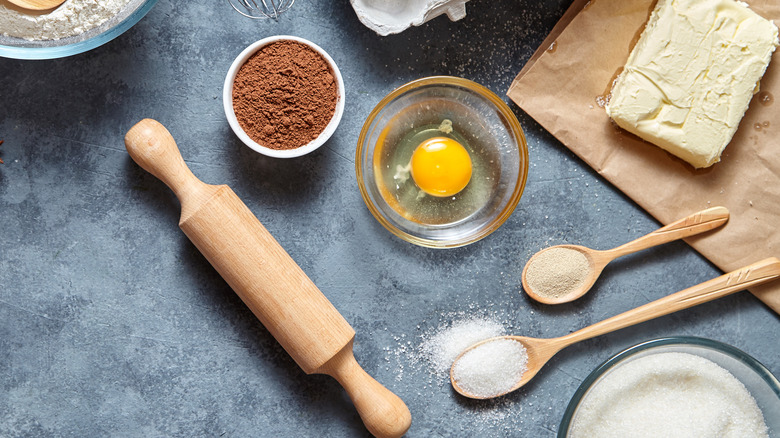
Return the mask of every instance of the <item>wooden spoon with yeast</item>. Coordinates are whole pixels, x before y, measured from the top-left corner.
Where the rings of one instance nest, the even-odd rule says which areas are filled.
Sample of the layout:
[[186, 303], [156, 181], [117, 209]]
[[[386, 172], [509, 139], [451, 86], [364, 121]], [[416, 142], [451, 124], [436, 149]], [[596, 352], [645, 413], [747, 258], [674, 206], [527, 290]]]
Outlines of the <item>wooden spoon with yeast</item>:
[[[610, 250], [596, 250], [578, 245], [558, 245], [547, 248], [533, 255], [524, 268], [521, 277], [524, 291], [533, 299], [544, 304], [561, 304], [576, 300], [589, 291], [607, 264], [616, 258], [658, 245], [699, 234], [719, 227], [729, 220], [729, 212], [725, 207], [719, 206], [703, 210], [676, 221], [640, 238]], [[570, 277], [577, 275], [566, 270], [564, 262], [552, 263], [552, 251], [564, 251], [575, 254], [579, 253], [587, 262], [587, 270], [580, 282], [570, 289], [560, 289], [551, 279]], [[554, 269], [558, 271], [546, 273], [546, 280], [538, 280], [539, 270]], [[528, 274], [535, 270], [536, 274]]]

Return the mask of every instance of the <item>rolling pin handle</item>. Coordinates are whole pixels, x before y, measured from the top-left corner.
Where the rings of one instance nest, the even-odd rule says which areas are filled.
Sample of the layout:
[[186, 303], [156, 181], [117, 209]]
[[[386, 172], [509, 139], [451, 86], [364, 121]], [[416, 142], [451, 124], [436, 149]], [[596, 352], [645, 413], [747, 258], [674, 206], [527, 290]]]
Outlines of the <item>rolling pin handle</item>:
[[356, 361], [353, 354], [353, 342], [351, 341], [343, 349], [321, 367], [316, 372], [332, 376], [343, 386], [356, 408], [365, 426], [377, 438], [397, 438], [403, 436], [411, 425], [411, 414], [408, 408], [400, 398], [370, 376]]
[[143, 119], [131, 128], [125, 136], [125, 145], [132, 159], [144, 169], [165, 183], [176, 195], [183, 204], [189, 193], [205, 185], [196, 177], [192, 173], [184, 161], [174, 139], [170, 133], [162, 124], [152, 119]]

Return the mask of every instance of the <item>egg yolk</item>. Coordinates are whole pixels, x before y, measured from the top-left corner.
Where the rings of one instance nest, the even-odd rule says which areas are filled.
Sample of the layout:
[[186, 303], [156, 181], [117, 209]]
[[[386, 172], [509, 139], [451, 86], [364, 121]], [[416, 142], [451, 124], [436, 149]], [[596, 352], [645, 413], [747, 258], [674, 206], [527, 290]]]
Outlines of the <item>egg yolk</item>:
[[455, 195], [464, 189], [469, 182], [472, 174], [472, 163], [469, 154], [461, 144], [451, 138], [443, 137], [434, 137], [423, 142], [414, 150], [411, 160], [411, 174], [414, 181], [424, 192], [432, 196], [443, 197]]

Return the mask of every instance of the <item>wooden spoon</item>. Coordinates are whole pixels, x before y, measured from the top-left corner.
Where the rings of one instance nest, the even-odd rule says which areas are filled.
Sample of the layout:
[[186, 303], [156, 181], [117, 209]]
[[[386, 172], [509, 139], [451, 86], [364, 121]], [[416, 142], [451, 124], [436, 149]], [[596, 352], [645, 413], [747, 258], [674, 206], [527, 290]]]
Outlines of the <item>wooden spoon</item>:
[[52, 9], [57, 7], [61, 5], [65, 0], [7, 0], [11, 3], [21, 8], [30, 10], [41, 11]]
[[[520, 388], [533, 378], [547, 361], [562, 349], [577, 342], [605, 334], [722, 297], [762, 284], [780, 277], [780, 260], [771, 257], [692, 287], [660, 299], [561, 337], [548, 339], [544, 339], [516, 336], [504, 336], [485, 340], [468, 348], [456, 358], [450, 371], [450, 377], [453, 388], [459, 393], [469, 398], [484, 399], [500, 396]], [[468, 352], [482, 345], [500, 339], [509, 339], [522, 343], [527, 351], [528, 357], [527, 368], [517, 383], [505, 392], [487, 397], [469, 393], [458, 384], [453, 372], [458, 361]]]
[[[619, 257], [662, 244], [701, 233], [719, 227], [728, 221], [730, 212], [724, 207], [713, 207], [693, 214], [628, 243], [613, 249], [601, 251], [578, 245], [559, 245], [550, 247], [538, 252], [529, 259], [522, 272], [522, 283], [524, 291], [536, 301], [547, 304], [559, 304], [574, 301], [588, 292], [608, 263]], [[542, 256], [548, 251], [561, 248], [576, 251], [584, 255], [588, 262], [589, 269], [583, 281], [573, 290], [565, 292], [561, 295], [553, 295], [551, 290], [547, 293], [541, 290], [535, 290], [528, 278], [529, 267], [540, 262]]]

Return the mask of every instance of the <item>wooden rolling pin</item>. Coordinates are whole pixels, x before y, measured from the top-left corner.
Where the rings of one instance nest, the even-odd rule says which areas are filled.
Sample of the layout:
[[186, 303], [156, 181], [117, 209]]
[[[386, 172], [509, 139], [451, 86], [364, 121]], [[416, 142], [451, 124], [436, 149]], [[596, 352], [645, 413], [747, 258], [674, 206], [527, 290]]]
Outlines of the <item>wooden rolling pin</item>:
[[411, 414], [402, 400], [375, 380], [362, 369], [353, 356], [354, 330], [232, 190], [226, 185], [207, 185], [195, 177], [185, 163], [172, 136], [165, 127], [155, 120], [144, 119], [131, 128], [125, 136], [125, 145], [133, 160], [172, 189], [181, 203], [182, 210], [179, 226], [189, 238], [302, 369], [307, 373], [327, 374], [335, 378], [347, 391], [368, 430], [377, 437], [401, 437], [411, 425]]

